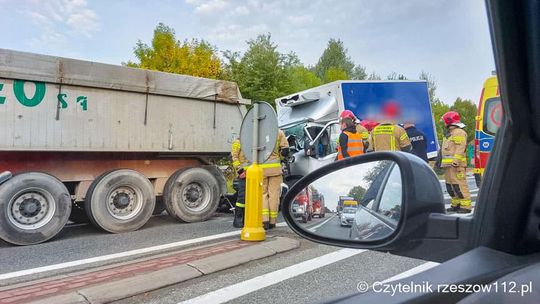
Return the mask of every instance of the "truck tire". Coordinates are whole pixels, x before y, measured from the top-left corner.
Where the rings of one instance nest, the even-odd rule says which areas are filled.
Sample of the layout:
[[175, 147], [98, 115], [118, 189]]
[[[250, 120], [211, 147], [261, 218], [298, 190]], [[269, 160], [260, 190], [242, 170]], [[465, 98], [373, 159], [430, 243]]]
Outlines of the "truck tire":
[[186, 169], [181, 169], [174, 173], [167, 181], [164, 188], [163, 194], [166, 210], [175, 219], [185, 222], [195, 222], [204, 221], [210, 218], [215, 212], [219, 203], [220, 195], [218, 183], [216, 179], [211, 173], [204, 169], [200, 168], [190, 168]]
[[69, 221], [70, 221], [77, 224], [83, 224], [91, 222], [86, 213], [84, 206], [80, 206], [79, 204], [75, 203], [72, 206], [71, 212], [69, 217]]
[[30, 172], [17, 175], [3, 183], [0, 187], [0, 219], [0, 238], [9, 243], [17, 245], [28, 245], [40, 243], [48, 240], [57, 235], [67, 222], [71, 211], [71, 199], [68, 190], [60, 180], [48, 174], [37, 172]]
[[136, 171], [128, 169], [119, 169], [105, 173], [94, 180], [87, 192], [85, 206], [86, 212], [91, 222], [97, 227], [111, 233], [119, 233], [137, 230], [143, 226], [151, 216], [155, 207], [155, 197], [152, 184], [144, 175]]

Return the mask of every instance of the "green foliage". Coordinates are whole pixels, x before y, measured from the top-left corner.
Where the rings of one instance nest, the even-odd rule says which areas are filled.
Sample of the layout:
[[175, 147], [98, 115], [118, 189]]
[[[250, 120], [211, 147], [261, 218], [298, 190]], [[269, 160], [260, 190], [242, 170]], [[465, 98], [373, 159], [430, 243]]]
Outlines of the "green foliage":
[[339, 80], [348, 80], [349, 78], [346, 72], [340, 68], [336, 67], [331, 67], [326, 70], [324, 77], [324, 83], [327, 83]]
[[437, 99], [436, 100], [432, 105], [431, 104], [433, 116], [436, 126], [437, 136], [439, 143], [442, 143], [442, 141], [444, 137], [444, 131], [445, 127], [443, 122], [440, 120], [443, 114], [450, 110], [450, 106]]
[[215, 79], [220, 77], [222, 72], [221, 67], [221, 61], [217, 55], [217, 49], [203, 40], [194, 39], [190, 41], [186, 40], [182, 42], [176, 40], [175, 33], [173, 29], [160, 22], [154, 31], [154, 35], [150, 46], [139, 40], [134, 49], [134, 54], [140, 62], [128, 62], [123, 64], [132, 67], [188, 75]]
[[240, 90], [244, 97], [257, 101], [266, 101], [273, 105], [275, 98], [294, 92], [293, 87], [289, 73], [292, 67], [296, 67], [300, 65], [298, 58], [293, 53], [284, 55], [277, 51], [277, 45], [271, 41], [271, 34], [262, 34], [253, 39], [247, 41], [248, 49], [242, 56], [238, 53], [228, 51], [223, 53], [228, 62], [225, 67], [227, 78], [238, 83]]
[[[350, 79], [353, 74], [353, 69], [355, 68], [355, 64], [347, 54], [347, 50], [344, 46], [342, 40], [330, 39], [325, 50], [324, 51], [315, 67], [315, 72], [317, 76], [321, 79], [326, 79], [327, 73], [329, 69], [334, 68], [344, 71], [347, 77], [346, 79]], [[332, 74], [336, 73], [334, 70]]]
[[450, 110], [458, 112], [460, 114], [462, 123], [463, 123], [467, 126], [464, 129], [467, 133], [468, 142], [474, 138], [474, 133], [476, 125], [477, 106], [470, 100], [457, 98], [454, 102], [454, 103], [450, 108]]
[[353, 80], [366, 80], [368, 76], [365, 67], [360, 65], [356, 65], [354, 69], [350, 78]]
[[303, 66], [294, 66], [289, 69], [289, 76], [291, 83], [291, 93], [296, 92], [302, 91], [307, 89], [321, 85], [323, 81], [316, 76], [314, 72]]
[[348, 196], [352, 197], [358, 202], [360, 202], [365, 194], [366, 193], [366, 189], [359, 185], [354, 187], [349, 191]]

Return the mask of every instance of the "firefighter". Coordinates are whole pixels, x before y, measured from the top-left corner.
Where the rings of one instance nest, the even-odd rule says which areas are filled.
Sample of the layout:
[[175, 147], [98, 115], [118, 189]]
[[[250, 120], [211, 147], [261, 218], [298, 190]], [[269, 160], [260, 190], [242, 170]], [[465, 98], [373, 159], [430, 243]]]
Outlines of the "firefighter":
[[282, 177], [281, 156], [288, 157], [289, 149], [288, 142], [284, 133], [282, 130], [278, 130], [278, 136], [276, 145], [268, 160], [264, 164], [260, 164], [263, 170], [264, 179], [263, 180], [263, 210], [262, 208], [263, 224], [265, 230], [275, 228], [279, 208], [281, 184], [283, 180]]
[[367, 128], [363, 126], [362, 121], [358, 119], [355, 120], [356, 126], [356, 131], [361, 137], [363, 143], [364, 149], [364, 151], [362, 152], [368, 151], [367, 150], [369, 146], [369, 132]]
[[233, 141], [231, 149], [231, 154], [233, 162], [233, 167], [237, 175], [235, 182], [237, 194], [237, 199], [235, 205], [235, 216], [233, 222], [233, 226], [236, 228], [242, 228], [244, 225], [245, 196], [246, 182], [246, 171], [248, 166], [250, 165], [249, 162], [243, 153], [241, 149], [241, 144], [239, 138]]
[[357, 128], [355, 121], [350, 116], [345, 118], [341, 119], [341, 128], [342, 132], [339, 137], [339, 141], [337, 159], [338, 160], [364, 154], [364, 146], [362, 136], [361, 134], [357, 133]]
[[466, 126], [460, 120], [460, 114], [454, 111], [449, 111], [440, 118], [444, 123], [446, 128], [445, 137], [440, 153], [441, 157], [440, 166], [445, 169], [445, 179], [447, 191], [451, 198], [451, 207], [447, 209], [448, 212], [467, 213], [471, 213], [471, 198], [468, 187], [466, 177], [466, 173], [467, 159], [466, 155], [467, 141], [467, 133], [462, 129]]
[[412, 146], [406, 131], [395, 123], [400, 114], [400, 109], [398, 104], [394, 102], [388, 102], [383, 105], [383, 112], [384, 118], [379, 125], [373, 128], [370, 140], [369, 147], [370, 151], [397, 151], [412, 152]]
[[[342, 122], [343, 124], [343, 120], [347, 118], [352, 119], [352, 121], [354, 121], [356, 133], [360, 135], [362, 140], [363, 148], [364, 150], [361, 152], [365, 152], [369, 144], [368, 142], [369, 138], [369, 133], [367, 129], [362, 125], [360, 120], [354, 115], [352, 111], [348, 110], [343, 110], [345, 111], [342, 111], [339, 118], [341, 124]], [[336, 150], [338, 151], [338, 155], [337, 155], [335, 160], [341, 159], [339, 154], [340, 141], [338, 136], [338, 138], [336, 144]], [[344, 128], [342, 124], [341, 126], [341, 130], [345, 129]]]

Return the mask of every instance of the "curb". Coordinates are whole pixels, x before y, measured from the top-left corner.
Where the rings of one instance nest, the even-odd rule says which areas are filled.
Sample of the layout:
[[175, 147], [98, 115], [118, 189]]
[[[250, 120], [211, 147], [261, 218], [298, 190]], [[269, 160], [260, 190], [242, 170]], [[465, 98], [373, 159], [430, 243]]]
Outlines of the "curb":
[[[172, 264], [163, 269], [137, 274], [127, 277], [72, 289], [61, 294], [61, 290], [40, 291], [24, 298], [13, 297], [9, 298], [0, 298], [0, 303], [41, 303], [45, 304], [82, 303], [86, 304], [103, 303], [119, 300], [186, 281], [191, 279], [237, 266], [251, 261], [261, 259], [300, 247], [299, 241], [284, 237], [271, 237], [261, 243], [253, 244], [247, 244], [243, 242], [240, 248], [189, 261], [176, 265]], [[13, 289], [8, 291], [17, 295], [17, 289]], [[134, 267], [127, 265], [123, 267]]]

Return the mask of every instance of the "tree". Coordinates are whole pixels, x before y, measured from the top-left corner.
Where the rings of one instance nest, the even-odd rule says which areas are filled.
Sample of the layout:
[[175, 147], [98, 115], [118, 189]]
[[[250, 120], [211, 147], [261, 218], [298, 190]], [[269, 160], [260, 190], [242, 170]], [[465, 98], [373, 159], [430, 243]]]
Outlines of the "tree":
[[372, 72], [368, 77], [367, 79], [370, 80], [380, 80], [383, 79], [379, 76], [381, 75], [379, 75], [374, 72]]
[[354, 63], [347, 54], [347, 50], [344, 46], [342, 40], [330, 39], [325, 50], [324, 50], [315, 67], [315, 72], [318, 77], [323, 80], [326, 78], [328, 70], [333, 67], [333, 68], [337, 68], [345, 72], [349, 80], [353, 74], [353, 70], [355, 67]]
[[160, 22], [155, 29], [153, 38], [150, 46], [139, 40], [134, 49], [134, 53], [139, 62], [133, 62], [129, 61], [122, 64], [133, 67], [166, 72], [189, 75], [215, 79], [220, 77], [222, 72], [221, 65], [221, 61], [217, 55], [217, 49], [203, 40], [192, 39], [191, 41], [186, 40], [182, 43], [176, 40], [175, 33], [173, 29]]
[[436, 97], [435, 93], [436, 93], [437, 86], [436, 82], [434, 78], [430, 73], [423, 71], [419, 74], [419, 78], [426, 81], [428, 86], [428, 92], [431, 105], [440, 100]]
[[356, 65], [354, 69], [350, 78], [353, 80], [363, 80], [367, 79], [368, 76], [365, 67], [360, 65]]
[[366, 192], [366, 189], [359, 185], [354, 187], [349, 191], [348, 196], [353, 197], [357, 202], [361, 202]]
[[476, 125], [477, 106], [470, 100], [458, 97], [454, 102], [454, 103], [450, 108], [450, 110], [458, 112], [460, 114], [461, 120], [466, 126], [464, 129], [467, 133], [468, 137], [468, 141], [474, 138], [474, 134]]
[[398, 74], [395, 72], [390, 73], [387, 77], [387, 80], [407, 80], [407, 78], [402, 74]]
[[442, 143], [442, 141], [444, 137], [444, 131], [445, 127], [444, 123], [440, 120], [443, 114], [450, 110], [450, 106], [437, 99], [431, 106], [434, 120], [435, 121], [437, 136], [439, 143]]
[[327, 83], [339, 80], [348, 80], [349, 78], [346, 72], [340, 68], [336, 67], [331, 67], [326, 70], [326, 71], [323, 79], [325, 83]]
[[381, 173], [391, 165], [392, 161], [382, 160], [383, 161], [378, 161], [377, 164], [370, 169], [369, 170], [364, 178], [365, 181], [371, 184], [372, 183], [377, 179]]
[[291, 86], [291, 93], [301, 91], [321, 85], [323, 81], [316, 76], [314, 72], [303, 66], [294, 66], [289, 69], [290, 74]]
[[294, 92], [292, 83], [289, 74], [291, 65], [295, 66], [299, 65], [296, 55], [292, 54], [284, 55], [277, 51], [277, 45], [271, 41], [271, 34], [262, 34], [253, 39], [247, 41], [248, 49], [242, 57], [239, 53], [228, 51], [223, 53], [228, 62], [225, 66], [227, 70], [225, 74], [227, 78], [238, 83], [240, 89], [244, 97], [257, 101], [267, 101], [274, 106], [276, 98]]

